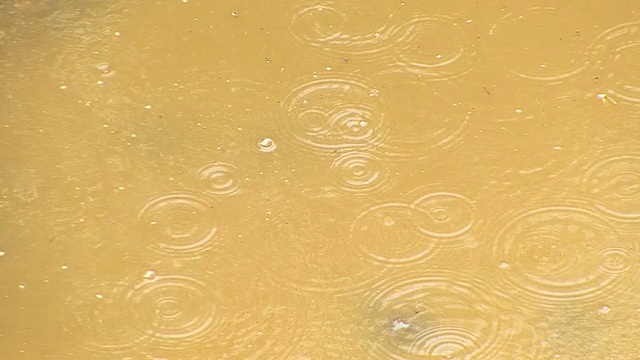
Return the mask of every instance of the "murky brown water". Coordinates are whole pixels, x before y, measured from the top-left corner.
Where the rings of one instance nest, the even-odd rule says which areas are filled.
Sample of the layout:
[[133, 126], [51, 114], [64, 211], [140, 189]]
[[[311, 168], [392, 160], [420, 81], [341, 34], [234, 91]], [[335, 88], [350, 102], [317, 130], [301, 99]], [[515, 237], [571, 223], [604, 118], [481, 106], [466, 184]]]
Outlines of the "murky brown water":
[[13, 0], [0, 3], [0, 227], [0, 359], [638, 359], [640, 344], [640, 12], [633, 2], [525, 2], [327, 1], [114, 1]]

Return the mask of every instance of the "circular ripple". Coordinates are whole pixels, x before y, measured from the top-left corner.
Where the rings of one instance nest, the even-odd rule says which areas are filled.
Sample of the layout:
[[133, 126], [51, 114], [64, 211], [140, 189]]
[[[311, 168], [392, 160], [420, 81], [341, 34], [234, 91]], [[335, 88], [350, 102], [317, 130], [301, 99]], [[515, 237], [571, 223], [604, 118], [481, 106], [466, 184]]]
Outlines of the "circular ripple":
[[[499, 58], [502, 70], [506, 64], [506, 70], [510, 73], [526, 79], [553, 83], [562, 82], [584, 70], [588, 61], [588, 37], [582, 36], [579, 31], [584, 20], [552, 7], [532, 7], [520, 13], [510, 13], [504, 16], [500, 20], [490, 31], [491, 44], [501, 49]], [[511, 48], [511, 51], [504, 51], [506, 43], [506, 48]]]
[[221, 197], [234, 195], [241, 191], [242, 185], [244, 178], [241, 171], [236, 167], [230, 164], [219, 162], [214, 162], [203, 167], [197, 171], [197, 178], [204, 185], [206, 194], [216, 197]]
[[411, 216], [415, 224], [422, 233], [437, 240], [439, 246], [448, 247], [473, 246], [476, 239], [472, 230], [477, 224], [475, 207], [471, 201], [462, 195], [451, 192], [432, 192], [421, 196], [410, 205], [411, 211]]
[[619, 274], [628, 271], [631, 265], [632, 259], [630, 259], [630, 253], [627, 249], [619, 247], [613, 247], [609, 248], [606, 248], [600, 251], [599, 257], [602, 259], [601, 270], [613, 274]]
[[[309, 45], [329, 53], [346, 55], [345, 61], [352, 57], [368, 57], [381, 56], [392, 44], [393, 27], [383, 25], [374, 29], [353, 29], [359, 22], [354, 20], [364, 16], [359, 9], [346, 2], [341, 2], [340, 4], [330, 3], [310, 6], [299, 9], [292, 19], [292, 35], [304, 45]], [[366, 22], [371, 25], [376, 22]]]
[[371, 207], [358, 216], [351, 227], [351, 239], [371, 262], [389, 267], [408, 265], [423, 262], [435, 253], [435, 242], [428, 237], [418, 231], [413, 223], [410, 206], [403, 203], [386, 203]]
[[382, 126], [384, 122], [384, 114], [375, 89], [357, 80], [344, 77], [339, 78], [335, 77], [314, 79], [293, 90], [284, 103], [289, 114], [283, 127], [287, 132], [282, 140], [293, 141], [295, 146], [319, 154], [328, 154], [341, 149], [364, 149], [373, 147], [379, 144], [383, 137]]
[[618, 261], [624, 259], [614, 249], [621, 249], [619, 236], [615, 229], [600, 216], [589, 210], [569, 204], [544, 206], [516, 215], [502, 228], [494, 245], [493, 252], [496, 260], [501, 262], [502, 281], [504, 281], [505, 291], [533, 307], [552, 310], [556, 309], [573, 310], [592, 306], [603, 299], [635, 287], [635, 280], [616, 271]]
[[476, 52], [472, 50], [471, 38], [467, 34], [463, 28], [464, 24], [451, 17], [442, 15], [436, 15], [429, 17], [418, 17], [408, 20], [393, 31], [399, 34], [394, 42], [393, 57], [392, 63], [382, 73], [389, 72], [393, 73], [404, 72], [420, 76], [424, 80], [446, 80], [458, 77], [471, 71], [476, 61]]
[[346, 194], [359, 195], [367, 195], [373, 192], [382, 190], [386, 184], [387, 178], [387, 172], [382, 163], [377, 157], [366, 153], [356, 151], [352, 151], [342, 155], [335, 160], [331, 166], [331, 170], [335, 172], [338, 185], [338, 189]]
[[600, 202], [599, 208], [615, 218], [624, 221], [640, 221], [640, 154], [630, 153], [608, 156], [599, 160], [592, 164], [586, 173], [583, 182], [583, 186], [588, 193]]
[[192, 348], [199, 344], [208, 342], [214, 333], [221, 331], [221, 326], [224, 322], [219, 321], [216, 310], [215, 298], [204, 283], [190, 277], [181, 275], [172, 275], [168, 276], [158, 276], [150, 281], [143, 281], [132, 288], [125, 297], [135, 323], [140, 327], [140, 331], [153, 339], [154, 344], [160, 348], [175, 350]]
[[640, 72], [637, 66], [638, 59], [640, 55], [640, 22], [630, 22], [618, 25], [604, 32], [597, 37], [594, 47], [593, 54], [597, 60], [598, 70], [605, 72], [597, 78], [602, 82], [606, 90], [601, 93], [607, 93], [607, 96], [633, 114], [640, 114]]
[[69, 298], [66, 303], [68, 310], [72, 313], [64, 318], [71, 321], [62, 328], [72, 336], [79, 347], [96, 354], [107, 356], [130, 354], [139, 351], [141, 347], [149, 343], [150, 337], [133, 326], [126, 316], [126, 300], [124, 296], [124, 284], [104, 284], [97, 287], [93, 284], [82, 288], [81, 293]]
[[[541, 116], [549, 117], [550, 112], [562, 113], [569, 104], [584, 99], [583, 90], [589, 80], [587, 76], [581, 76], [589, 62], [588, 50], [590, 36], [579, 33], [579, 29], [592, 29], [590, 18], [581, 18], [551, 7], [535, 7], [507, 14], [495, 24], [489, 32], [487, 48], [482, 51], [489, 54], [501, 54], [497, 57], [486, 58], [490, 63], [484, 68], [487, 72], [483, 89], [478, 89], [477, 103], [474, 107], [478, 110], [478, 115], [496, 122], [526, 122]], [[526, 87], [527, 91], [513, 90]]]
[[504, 323], [497, 306], [497, 302], [488, 294], [486, 285], [473, 280], [464, 274], [445, 271], [432, 270], [403, 273], [382, 283], [365, 305], [375, 323], [371, 348], [376, 359], [410, 359], [428, 357], [455, 359], [485, 359], [496, 358], [510, 333], [513, 328]]
[[197, 256], [209, 250], [213, 245], [218, 231], [217, 226], [213, 223], [209, 204], [197, 195], [185, 193], [174, 193], [153, 198], [144, 205], [138, 215], [138, 226], [142, 241], [153, 249], [163, 253], [185, 255], [191, 257]]

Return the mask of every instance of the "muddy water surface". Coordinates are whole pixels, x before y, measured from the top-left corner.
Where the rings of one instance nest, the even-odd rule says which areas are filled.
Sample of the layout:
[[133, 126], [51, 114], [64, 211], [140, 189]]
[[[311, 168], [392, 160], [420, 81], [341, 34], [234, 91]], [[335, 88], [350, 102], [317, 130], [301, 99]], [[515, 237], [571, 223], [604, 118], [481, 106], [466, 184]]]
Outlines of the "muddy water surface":
[[640, 107], [640, 13], [632, 2], [603, 3], [523, 1], [482, 4], [472, 1], [447, 2], [285, 1], [29, 1], [4, 1], [0, 8], [0, 359], [635, 359], [640, 351]]

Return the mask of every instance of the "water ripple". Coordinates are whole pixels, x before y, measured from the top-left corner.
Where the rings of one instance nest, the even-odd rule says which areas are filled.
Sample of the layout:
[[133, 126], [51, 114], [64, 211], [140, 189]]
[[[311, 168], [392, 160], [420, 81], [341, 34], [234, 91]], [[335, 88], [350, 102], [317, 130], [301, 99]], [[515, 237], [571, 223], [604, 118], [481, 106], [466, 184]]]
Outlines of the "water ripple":
[[463, 28], [467, 25], [450, 16], [444, 15], [434, 15], [432, 16], [417, 16], [401, 24], [394, 29], [394, 33], [398, 34], [393, 42], [392, 59], [387, 68], [381, 72], [395, 73], [402, 72], [418, 75], [422, 80], [447, 80], [461, 76], [471, 71], [476, 61], [476, 52], [471, 49], [471, 38]]
[[69, 322], [64, 325], [63, 329], [74, 337], [78, 346], [97, 355], [105, 355], [109, 356], [131, 354], [137, 351], [150, 342], [150, 336], [140, 331], [130, 323], [124, 322], [125, 316], [124, 312], [126, 300], [123, 294], [126, 285], [117, 283], [109, 284], [104, 283], [97, 287], [93, 286], [83, 286], [81, 293], [68, 298], [67, 307], [73, 314], [65, 317]]
[[582, 189], [599, 202], [599, 209], [619, 220], [624, 221], [636, 222], [640, 221], [640, 153], [630, 152], [626, 151], [607, 155], [592, 163], [584, 176]]
[[353, 195], [367, 195], [382, 190], [387, 184], [387, 171], [380, 159], [373, 155], [367, 153], [355, 151], [352, 151], [341, 155], [335, 160], [331, 166], [331, 170], [335, 172], [339, 191]]
[[[564, 10], [551, 7], [532, 7], [506, 14], [490, 29], [483, 52], [501, 56], [485, 58], [490, 62], [483, 68], [488, 71], [483, 89], [487, 96], [477, 97], [478, 101], [475, 107], [482, 116], [498, 122], [528, 121], [541, 116], [549, 116], [550, 111], [562, 113], [567, 108], [584, 97], [583, 90], [590, 80], [584, 73], [589, 60], [589, 38], [576, 29], [591, 28], [590, 19], [573, 16]], [[528, 91], [513, 91], [514, 88], [526, 88]], [[483, 91], [478, 89], [479, 94]]]
[[220, 321], [216, 308], [216, 299], [204, 283], [186, 275], [165, 275], [141, 282], [134, 286], [126, 295], [126, 301], [134, 323], [139, 326], [140, 331], [153, 339], [153, 344], [159, 348], [164, 349], [176, 350], [192, 348], [209, 341], [212, 334], [222, 331], [221, 325], [225, 323]]
[[411, 265], [425, 261], [435, 253], [436, 243], [416, 229], [411, 216], [412, 209], [408, 204], [396, 202], [397, 203], [385, 203], [373, 206], [361, 213], [351, 226], [351, 238], [353, 242], [358, 244], [361, 253], [374, 263], [388, 267]]
[[404, 272], [381, 283], [365, 304], [375, 324], [373, 328], [376, 332], [370, 346], [372, 355], [380, 359], [409, 359], [431, 357], [454, 359], [491, 359], [497, 356], [510, 335], [508, 320], [501, 315], [495, 301], [495, 297], [486, 292], [486, 285], [462, 273], [437, 270], [421, 270], [423, 271]]
[[341, 149], [356, 149], [360, 150], [374, 147], [382, 141], [383, 137], [384, 113], [375, 89], [356, 78], [342, 74], [332, 74], [307, 81], [292, 91], [283, 104], [289, 112], [288, 117], [284, 120], [283, 129], [288, 132], [283, 136], [283, 140], [292, 141], [294, 146], [318, 154], [328, 154]]
[[213, 247], [218, 231], [217, 225], [212, 221], [211, 207], [207, 201], [198, 195], [184, 192], [179, 192], [159, 196], [147, 201], [140, 211], [137, 218], [140, 237], [144, 244], [159, 252], [173, 255], [177, 254], [196, 258]]
[[640, 74], [637, 69], [637, 60], [640, 55], [640, 21], [619, 24], [605, 31], [597, 37], [593, 48], [593, 52], [598, 70], [604, 73], [597, 78], [605, 89], [602, 93], [617, 104], [622, 106], [632, 114], [640, 114]]
[[[489, 33], [491, 44], [500, 48], [500, 64], [508, 64], [507, 72], [525, 79], [544, 82], [549, 84], [563, 82], [581, 72], [585, 69], [588, 62], [588, 45], [586, 37], [580, 35], [579, 29], [582, 24], [576, 22], [583, 20], [553, 7], [532, 7], [523, 11], [506, 14], [491, 29]], [[504, 51], [505, 45], [512, 50]], [[489, 52], [494, 53], [496, 49], [490, 48]], [[538, 35], [531, 38], [532, 32]]]
[[328, 53], [338, 53], [346, 56], [345, 61], [353, 57], [362, 57], [366, 58], [380, 56], [392, 45], [393, 27], [383, 24], [376, 28], [370, 29], [351, 29], [359, 22], [354, 20], [363, 16], [362, 12], [354, 6], [346, 2], [335, 3], [330, 1], [323, 4], [308, 6], [298, 9], [291, 22], [293, 36], [303, 44], [312, 46]]
[[426, 192], [421, 188], [419, 197], [410, 205], [412, 218], [415, 224], [422, 233], [437, 240], [440, 247], [447, 248], [451, 248], [463, 246], [470, 247], [477, 245], [474, 227], [477, 227], [479, 223], [474, 203], [469, 199], [462, 195], [454, 192], [442, 191]]
[[613, 226], [602, 217], [580, 202], [564, 204], [552, 204], [542, 205], [511, 216], [509, 221], [501, 227], [493, 248], [493, 254], [500, 263], [501, 277], [505, 292], [535, 308], [554, 310], [578, 310], [620, 293], [635, 288], [635, 281], [628, 271], [629, 265], [626, 261], [632, 251], [623, 246], [621, 237]]
[[196, 175], [198, 180], [203, 184], [205, 194], [215, 197], [221, 197], [230, 196], [239, 193], [242, 188], [242, 183], [245, 177], [242, 171], [233, 165], [221, 162], [215, 162], [204, 166], [198, 170]]

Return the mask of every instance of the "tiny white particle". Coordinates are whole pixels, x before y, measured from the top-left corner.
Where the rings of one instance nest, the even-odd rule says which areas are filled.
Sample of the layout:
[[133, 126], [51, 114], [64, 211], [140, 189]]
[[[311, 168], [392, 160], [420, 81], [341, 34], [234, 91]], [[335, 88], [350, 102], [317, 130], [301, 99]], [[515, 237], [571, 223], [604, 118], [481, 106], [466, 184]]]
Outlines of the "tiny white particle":
[[2, 251], [0, 251], [0, 257], [3, 256], [7, 255], [6, 254], [6, 252]]
[[63, 270], [67, 270], [68, 268], [68, 266], [66, 265], [62, 265], [61, 268]]
[[66, 90], [68, 87], [65, 85], [61, 85], [60, 88], [62, 90]]
[[117, 31], [115, 32], [114, 33], [115, 36], [120, 36], [121, 34], [121, 33]]
[[121, 186], [120, 187], [119, 185], [118, 190], [125, 190], [125, 187]]
[[21, 289], [25, 289], [26, 287], [27, 286], [23, 284], [19, 284], [18, 287]]
[[98, 299], [103, 299], [103, 295], [99, 294], [95, 294], [95, 297]]
[[151, 109], [152, 108], [151, 105], [147, 105], [143, 108], [147, 109]]

